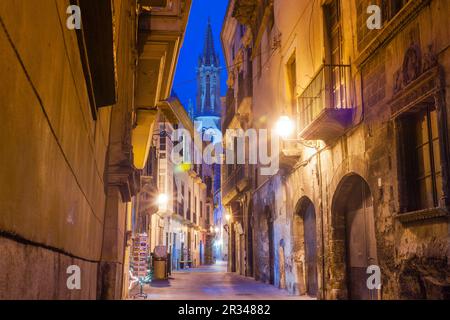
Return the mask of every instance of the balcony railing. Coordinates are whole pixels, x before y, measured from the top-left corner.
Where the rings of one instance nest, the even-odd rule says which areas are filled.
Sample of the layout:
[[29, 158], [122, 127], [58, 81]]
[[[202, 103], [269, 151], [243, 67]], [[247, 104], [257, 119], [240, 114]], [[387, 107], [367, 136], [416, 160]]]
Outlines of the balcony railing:
[[326, 141], [342, 135], [351, 122], [352, 113], [353, 107], [351, 98], [350, 83], [351, 76], [350, 73], [351, 69], [349, 65], [323, 65], [310, 83], [298, 99], [298, 110], [300, 135], [307, 140], [322, 140]]

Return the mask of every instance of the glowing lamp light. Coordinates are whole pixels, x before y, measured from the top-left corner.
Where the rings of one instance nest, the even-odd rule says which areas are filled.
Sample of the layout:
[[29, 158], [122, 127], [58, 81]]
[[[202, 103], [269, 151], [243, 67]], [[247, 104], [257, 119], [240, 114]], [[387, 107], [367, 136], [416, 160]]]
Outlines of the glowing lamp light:
[[157, 200], [157, 204], [162, 206], [167, 204], [169, 199], [168, 200], [168, 196], [165, 194], [159, 194]]
[[275, 126], [275, 130], [278, 135], [282, 138], [285, 139], [291, 136], [294, 132], [295, 127], [293, 121], [287, 116], [281, 116], [278, 120]]
[[225, 217], [227, 221], [230, 221], [231, 217], [231, 215], [230, 214], [226, 214]]
[[219, 233], [220, 230], [219, 227], [216, 226], [214, 230], [215, 230], [216, 233]]

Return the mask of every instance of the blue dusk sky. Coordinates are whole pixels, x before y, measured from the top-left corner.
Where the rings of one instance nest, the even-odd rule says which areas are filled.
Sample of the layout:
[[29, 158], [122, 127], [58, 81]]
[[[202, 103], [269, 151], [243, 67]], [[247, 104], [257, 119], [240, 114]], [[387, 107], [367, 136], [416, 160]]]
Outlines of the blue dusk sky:
[[183, 105], [187, 108], [189, 99], [191, 99], [195, 107], [196, 101], [196, 92], [197, 88], [196, 79], [196, 69], [198, 65], [198, 57], [202, 54], [203, 50], [208, 19], [208, 16], [211, 20], [211, 24], [214, 37], [214, 46], [220, 57], [220, 63], [223, 68], [221, 76], [221, 95], [224, 96], [226, 92], [226, 85], [227, 75], [225, 67], [225, 63], [220, 36], [223, 21], [228, 2], [228, 0], [193, 0], [191, 11], [184, 41], [180, 54], [173, 86], [173, 89]]

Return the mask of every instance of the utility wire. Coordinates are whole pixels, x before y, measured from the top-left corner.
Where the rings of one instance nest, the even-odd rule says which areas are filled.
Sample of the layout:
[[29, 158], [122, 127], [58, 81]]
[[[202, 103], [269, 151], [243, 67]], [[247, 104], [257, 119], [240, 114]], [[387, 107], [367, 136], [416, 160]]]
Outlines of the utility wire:
[[[176, 84], [174, 84], [174, 88], [175, 88], [197, 81], [197, 78], [191, 78], [193, 79], [184, 80]], [[237, 63], [235, 63], [231, 65], [227, 66], [221, 66], [217, 68], [221, 71], [224, 70], [231, 71], [229, 70], [243, 63], [241, 62]], [[269, 50], [263, 51], [257, 55], [253, 56], [256, 57], [260, 57], [264, 54], [269, 53], [275, 51], [273, 48], [270, 48]], [[252, 79], [255, 80], [255, 79], [256, 78]]]

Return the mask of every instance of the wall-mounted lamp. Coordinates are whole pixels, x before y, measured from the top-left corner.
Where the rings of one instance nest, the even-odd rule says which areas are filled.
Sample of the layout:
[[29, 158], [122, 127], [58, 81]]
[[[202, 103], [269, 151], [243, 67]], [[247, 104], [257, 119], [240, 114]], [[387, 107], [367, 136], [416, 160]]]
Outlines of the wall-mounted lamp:
[[167, 204], [169, 199], [168, 198], [167, 194], [161, 193], [163, 194], [159, 194], [157, 198], [157, 204], [161, 206], [163, 206]]
[[293, 121], [287, 116], [281, 116], [278, 120], [275, 125], [275, 130], [276, 132], [281, 138], [286, 139], [290, 137], [291, 137], [295, 130], [295, 126]]

